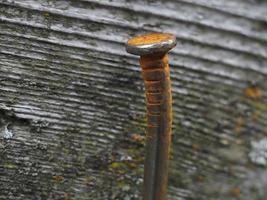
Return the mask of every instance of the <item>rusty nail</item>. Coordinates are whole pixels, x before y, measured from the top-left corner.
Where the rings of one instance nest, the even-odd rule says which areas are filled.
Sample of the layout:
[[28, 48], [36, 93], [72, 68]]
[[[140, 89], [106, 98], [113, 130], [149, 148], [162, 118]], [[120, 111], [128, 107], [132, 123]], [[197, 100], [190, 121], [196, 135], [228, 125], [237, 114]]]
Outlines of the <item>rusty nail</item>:
[[176, 46], [176, 39], [174, 35], [166, 33], [151, 33], [142, 35], [129, 39], [126, 45], [126, 52], [140, 56], [140, 63], [142, 70], [142, 74], [144, 81], [146, 97], [147, 115], [146, 151], [143, 199], [146, 200], [165, 200], [166, 198], [168, 174], [168, 165], [171, 136], [172, 114], [172, 99], [171, 90], [170, 73], [167, 52], [171, 49]]

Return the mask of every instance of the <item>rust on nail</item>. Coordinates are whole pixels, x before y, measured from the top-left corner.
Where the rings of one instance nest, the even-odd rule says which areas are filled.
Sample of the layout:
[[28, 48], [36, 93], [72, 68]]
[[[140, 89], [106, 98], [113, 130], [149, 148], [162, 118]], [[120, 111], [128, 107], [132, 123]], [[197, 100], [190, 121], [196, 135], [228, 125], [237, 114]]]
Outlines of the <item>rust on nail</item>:
[[132, 38], [126, 43], [126, 52], [140, 56], [140, 63], [145, 86], [147, 110], [147, 117], [146, 150], [145, 168], [144, 177], [144, 189], [143, 200], [165, 200], [166, 196], [168, 175], [168, 165], [170, 148], [172, 117], [172, 100], [170, 74], [167, 52], [171, 49], [176, 46], [176, 39], [174, 35], [167, 33], [150, 33]]

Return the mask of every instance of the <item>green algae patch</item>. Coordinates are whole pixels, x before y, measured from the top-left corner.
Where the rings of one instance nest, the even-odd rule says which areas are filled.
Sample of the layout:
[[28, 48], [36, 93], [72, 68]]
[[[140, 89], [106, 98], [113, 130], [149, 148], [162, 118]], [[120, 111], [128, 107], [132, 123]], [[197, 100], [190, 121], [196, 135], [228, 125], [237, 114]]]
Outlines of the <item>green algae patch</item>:
[[18, 167], [18, 166], [12, 163], [6, 163], [2, 166], [6, 169], [17, 169]]

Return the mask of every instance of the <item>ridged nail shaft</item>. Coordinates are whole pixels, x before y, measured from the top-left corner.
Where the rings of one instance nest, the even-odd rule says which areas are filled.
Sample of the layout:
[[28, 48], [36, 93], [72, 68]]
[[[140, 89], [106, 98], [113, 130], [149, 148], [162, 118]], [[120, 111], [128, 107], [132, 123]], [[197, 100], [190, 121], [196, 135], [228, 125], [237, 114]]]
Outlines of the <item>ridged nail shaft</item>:
[[172, 100], [171, 89], [170, 72], [167, 52], [176, 45], [176, 40], [174, 36], [170, 34], [158, 33], [151, 33], [133, 38], [128, 41], [126, 48], [127, 52], [138, 55], [140, 55], [140, 63], [142, 70], [142, 76], [144, 80], [147, 111], [146, 151], [144, 181], [144, 189], [143, 200], [165, 200], [166, 198], [168, 177], [168, 168], [170, 147], [172, 118]]

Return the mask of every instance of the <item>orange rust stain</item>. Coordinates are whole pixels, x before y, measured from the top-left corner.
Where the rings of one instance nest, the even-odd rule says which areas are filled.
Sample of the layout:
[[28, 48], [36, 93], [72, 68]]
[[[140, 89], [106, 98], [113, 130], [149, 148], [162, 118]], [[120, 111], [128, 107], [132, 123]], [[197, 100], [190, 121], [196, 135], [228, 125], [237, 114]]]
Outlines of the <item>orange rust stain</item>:
[[64, 200], [69, 200], [69, 196], [68, 193], [65, 192], [64, 195]]
[[[151, 55], [147, 55], [141, 56], [141, 57], [139, 61], [142, 69], [148, 69], [165, 68], [169, 67], [168, 61], [169, 63], [169, 58], [167, 54], [157, 53]], [[160, 62], [160, 66], [159, 64]]]
[[244, 92], [245, 92], [246, 97], [253, 99], [261, 99], [263, 95], [263, 92], [262, 91], [259, 87], [255, 86], [250, 86], [246, 88]]
[[234, 187], [233, 189], [232, 187], [230, 191], [231, 195], [232, 195], [236, 197], [239, 197], [241, 193], [241, 189], [238, 187]]
[[200, 145], [198, 144], [194, 144], [196, 143], [192, 144], [192, 149], [195, 153], [196, 152], [200, 150]]
[[133, 134], [131, 138], [132, 140], [133, 141], [140, 144], [144, 144], [145, 142], [145, 137], [137, 134]]
[[245, 121], [243, 117], [238, 117], [236, 121], [235, 130], [235, 132], [239, 134], [240, 132], [241, 134], [241, 131], [245, 123]]
[[[155, 177], [157, 180], [158, 191], [156, 193], [157, 199], [165, 199], [165, 197], [167, 186], [167, 161], [173, 157], [173, 152], [170, 152], [171, 128], [172, 116], [171, 111], [172, 113], [172, 101], [170, 89], [170, 81], [168, 60], [168, 56], [162, 53], [154, 54], [153, 55], [141, 56], [140, 61], [141, 68], [143, 73], [149, 72], [149, 70], [157, 69], [161, 68], [164, 73], [164, 75], [160, 81], [153, 81], [154, 79], [145, 80], [147, 76], [142, 76], [145, 82], [146, 90], [146, 94], [147, 100], [154, 99], [156, 94], [162, 95], [163, 99], [161, 101], [154, 103], [147, 101], [147, 125], [146, 140], [149, 145], [155, 146], [156, 142], [154, 141], [158, 141], [160, 145], [160, 150], [161, 152], [158, 158], [159, 162], [157, 163], [158, 167], [159, 165], [158, 172], [161, 176]], [[135, 38], [129, 42], [135, 45], [139, 45], [153, 43], [162, 41], [169, 37], [165, 35], [152, 34], [153, 38], [151, 35], [147, 35], [148, 39], [146, 37]], [[157, 112], [157, 114], [150, 115], [154, 110], [148, 105], [155, 105], [156, 103], [160, 108]], [[145, 168], [145, 181], [147, 178], [148, 172]], [[144, 184], [145, 191], [148, 186], [146, 180]], [[163, 128], [161, 131], [160, 127], [161, 125]]]
[[47, 12], [43, 12], [44, 17], [49, 17], [51, 15]]
[[51, 178], [53, 178], [53, 182], [58, 183], [63, 181], [64, 179], [64, 177], [59, 175], [56, 175]]
[[138, 36], [133, 38], [128, 41], [128, 44], [133, 46], [146, 45], [158, 43], [165, 41], [172, 40], [174, 40], [174, 36], [172, 34], [162, 33], [148, 33], [150, 34], [141, 35], [143, 36]]

